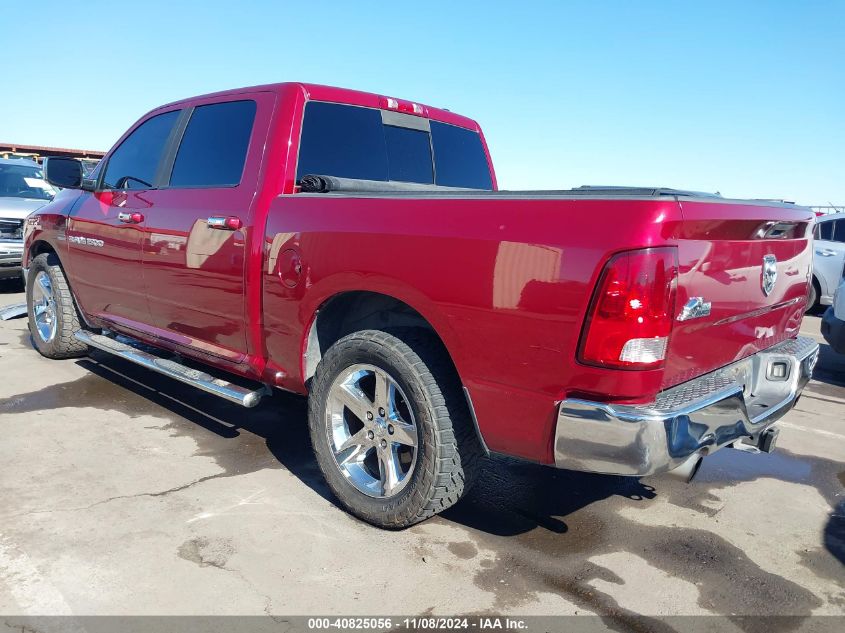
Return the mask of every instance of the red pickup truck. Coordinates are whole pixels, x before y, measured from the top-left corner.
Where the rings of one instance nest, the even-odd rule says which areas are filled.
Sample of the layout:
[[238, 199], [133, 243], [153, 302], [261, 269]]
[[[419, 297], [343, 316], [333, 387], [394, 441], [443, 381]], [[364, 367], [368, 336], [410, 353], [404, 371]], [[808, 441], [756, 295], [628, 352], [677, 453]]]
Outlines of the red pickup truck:
[[405, 527], [447, 508], [458, 500], [476, 476], [481, 456], [491, 451], [569, 469], [638, 476], [673, 470], [689, 478], [705, 455], [725, 446], [770, 451], [776, 437], [775, 422], [794, 405], [817, 360], [818, 345], [798, 335], [811, 281], [813, 213], [793, 205], [655, 188], [584, 187], [565, 191], [500, 191], [479, 124], [449, 111], [391, 97], [308, 84], [284, 83], [206, 95], [165, 105], [145, 115], [121, 138], [88, 179], [74, 160], [48, 158], [45, 178], [65, 190], [27, 219], [24, 233], [30, 327], [35, 346], [48, 358], [68, 358], [97, 348], [245, 406], [253, 406], [274, 387], [308, 395], [310, 431], [317, 463], [342, 506], [376, 526]]

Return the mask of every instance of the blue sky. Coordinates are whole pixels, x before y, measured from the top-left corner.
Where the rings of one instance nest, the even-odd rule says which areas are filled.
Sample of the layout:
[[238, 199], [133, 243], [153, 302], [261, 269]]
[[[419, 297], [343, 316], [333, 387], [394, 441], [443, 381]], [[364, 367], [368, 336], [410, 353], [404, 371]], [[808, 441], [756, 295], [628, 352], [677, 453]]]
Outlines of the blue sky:
[[502, 188], [564, 188], [586, 184], [658, 185], [720, 192], [728, 196], [785, 198], [805, 204], [845, 203], [845, 1], [809, 2], [437, 2], [341, 2], [120, 0], [0, 2], [0, 24], [7, 35], [5, 72], [0, 80], [0, 141], [106, 150], [145, 111], [173, 99], [228, 88], [293, 79], [360, 89], [445, 107], [477, 119], [485, 130]]

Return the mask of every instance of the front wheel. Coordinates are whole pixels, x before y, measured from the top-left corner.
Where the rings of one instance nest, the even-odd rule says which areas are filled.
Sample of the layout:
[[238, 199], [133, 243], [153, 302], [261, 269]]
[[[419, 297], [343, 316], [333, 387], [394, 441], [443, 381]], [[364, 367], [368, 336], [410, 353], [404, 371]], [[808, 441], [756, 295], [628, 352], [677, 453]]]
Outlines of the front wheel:
[[312, 443], [319, 466], [329, 486], [342, 505], [352, 514], [379, 527], [402, 528], [421, 521], [455, 504], [469, 487], [477, 469], [481, 448], [471, 423], [457, 376], [440, 343], [425, 331], [409, 330], [397, 335], [367, 329], [342, 338], [327, 350], [316, 370], [309, 397], [309, 426]]
[[32, 260], [27, 277], [26, 293], [30, 332], [36, 349], [47, 358], [60, 359], [84, 356], [88, 350], [87, 346], [75, 339], [74, 334], [80, 327], [79, 317], [66, 279], [57, 256], [52, 253], [43, 253]]

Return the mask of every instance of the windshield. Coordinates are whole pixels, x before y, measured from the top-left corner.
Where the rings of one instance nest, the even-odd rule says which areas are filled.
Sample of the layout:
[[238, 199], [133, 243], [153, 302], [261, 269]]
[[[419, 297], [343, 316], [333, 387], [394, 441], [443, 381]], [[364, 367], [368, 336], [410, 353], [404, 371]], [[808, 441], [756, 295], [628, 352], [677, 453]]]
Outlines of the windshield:
[[39, 166], [0, 164], [0, 197], [28, 198], [32, 199], [51, 200], [58, 191], [43, 179], [43, 171]]

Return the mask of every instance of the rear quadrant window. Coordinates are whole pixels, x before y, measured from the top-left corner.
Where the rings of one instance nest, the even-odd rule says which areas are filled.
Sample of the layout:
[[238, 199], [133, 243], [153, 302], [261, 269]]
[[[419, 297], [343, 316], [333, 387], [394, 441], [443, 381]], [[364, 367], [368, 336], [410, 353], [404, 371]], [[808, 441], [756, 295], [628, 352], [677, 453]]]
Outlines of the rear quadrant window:
[[431, 120], [432, 145], [434, 149], [436, 185], [487, 190], [492, 189], [492, 182], [487, 159], [479, 134], [471, 130]]
[[171, 187], [221, 187], [238, 185], [241, 179], [256, 112], [256, 102], [249, 100], [244, 100], [199, 106], [194, 109], [185, 131], [178, 150], [169, 183]]

